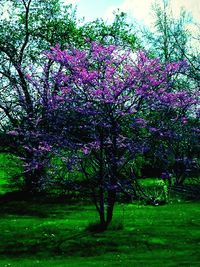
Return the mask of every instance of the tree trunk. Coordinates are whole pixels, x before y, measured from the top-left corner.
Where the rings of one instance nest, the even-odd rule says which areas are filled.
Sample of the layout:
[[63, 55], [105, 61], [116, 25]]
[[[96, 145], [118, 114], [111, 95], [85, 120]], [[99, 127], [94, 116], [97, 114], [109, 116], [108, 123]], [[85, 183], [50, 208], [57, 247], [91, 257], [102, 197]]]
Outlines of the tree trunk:
[[105, 214], [104, 199], [104, 195], [103, 188], [100, 188], [100, 207], [99, 211], [100, 217], [100, 223], [103, 227], [106, 223], [105, 222]]
[[108, 192], [108, 204], [107, 208], [106, 223], [106, 227], [111, 223], [113, 215], [114, 206], [116, 199], [116, 190], [112, 190]]
[[41, 183], [40, 185], [41, 178], [44, 174], [45, 171], [44, 168], [40, 168], [42, 169], [26, 172], [24, 176], [24, 182], [23, 191], [33, 194], [36, 193], [41, 190]]

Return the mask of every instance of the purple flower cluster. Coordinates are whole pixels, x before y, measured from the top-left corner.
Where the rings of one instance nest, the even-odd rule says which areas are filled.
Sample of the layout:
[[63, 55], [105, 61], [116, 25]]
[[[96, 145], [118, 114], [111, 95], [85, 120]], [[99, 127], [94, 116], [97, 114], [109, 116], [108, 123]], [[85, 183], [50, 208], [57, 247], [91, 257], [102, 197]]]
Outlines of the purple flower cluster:
[[[187, 65], [186, 61], [178, 62], [170, 62], [165, 65], [157, 58], [151, 58], [143, 51], [133, 52], [129, 50], [125, 50], [113, 45], [106, 46], [93, 42], [87, 50], [76, 49], [69, 49], [63, 50], [57, 45], [44, 53], [51, 62], [49, 69], [45, 64], [43, 76], [38, 80], [29, 74], [25, 75], [31, 86], [36, 87], [40, 99], [35, 105], [36, 114], [32, 114], [29, 122], [36, 131], [42, 133], [44, 140], [37, 140], [34, 145], [29, 134], [29, 144], [24, 146], [24, 150], [28, 153], [32, 152], [38, 161], [49, 153], [53, 153], [66, 147], [85, 156], [93, 154], [98, 158], [97, 162], [106, 161], [108, 177], [112, 171], [117, 170], [125, 161], [126, 155], [132, 160], [137, 153], [145, 153], [147, 146], [147, 135], [165, 139], [173, 137], [173, 130], [163, 126], [164, 122], [159, 122], [149, 115], [166, 110], [172, 114], [169, 121], [174, 123], [178, 121], [186, 126], [188, 120], [186, 112], [182, 117], [177, 115], [180, 110], [186, 110], [197, 103], [195, 98], [186, 90], [173, 90], [176, 80], [172, 77], [187, 70]], [[39, 166], [32, 160], [34, 167]], [[14, 131], [12, 134], [16, 136]]]

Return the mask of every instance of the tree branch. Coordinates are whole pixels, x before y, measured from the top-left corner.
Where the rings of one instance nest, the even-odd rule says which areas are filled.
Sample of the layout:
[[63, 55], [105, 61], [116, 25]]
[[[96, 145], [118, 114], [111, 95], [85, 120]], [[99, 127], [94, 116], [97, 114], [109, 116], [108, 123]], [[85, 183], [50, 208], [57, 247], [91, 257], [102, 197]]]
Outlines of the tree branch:
[[23, 59], [24, 51], [28, 43], [30, 34], [29, 31], [29, 17], [30, 5], [32, 0], [29, 0], [27, 6], [24, 0], [23, 1], [26, 11], [25, 16], [25, 37], [24, 42], [21, 48], [19, 55], [19, 61], [20, 65]]

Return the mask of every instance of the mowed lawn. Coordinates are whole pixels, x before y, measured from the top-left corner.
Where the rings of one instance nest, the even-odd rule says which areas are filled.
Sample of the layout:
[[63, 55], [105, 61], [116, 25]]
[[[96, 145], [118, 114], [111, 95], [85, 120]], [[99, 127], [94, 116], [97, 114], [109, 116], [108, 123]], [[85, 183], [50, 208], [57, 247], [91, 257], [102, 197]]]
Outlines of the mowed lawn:
[[[97, 221], [98, 217], [94, 206], [88, 202], [74, 202], [60, 201], [38, 198], [28, 200], [8, 201], [3, 201], [0, 196], [0, 267], [60, 267], [65, 266], [69, 267], [106, 266], [120, 266], [124, 267], [151, 266], [200, 266], [200, 202], [191, 202], [179, 201], [175, 198], [173, 202], [163, 206], [145, 206], [138, 202], [131, 204], [117, 204], [114, 213], [114, 218], [113, 223], [108, 231], [101, 233], [92, 233], [87, 230], [88, 225]], [[10, 176], [21, 171], [20, 164], [15, 160], [7, 158], [10, 155], [0, 154], [0, 194], [5, 193]], [[150, 183], [150, 179], [144, 181]]]
[[[88, 203], [70, 203], [36, 200], [32, 201], [13, 201], [1, 203], [0, 216], [0, 266], [27, 267], [55, 267], [67, 266], [71, 267], [76, 266], [80, 267], [95, 266], [125, 266], [129, 267], [142, 266], [200, 266], [200, 210], [199, 202], [176, 202], [162, 206], [145, 206], [137, 203], [129, 204], [117, 204], [115, 211], [113, 223], [108, 231], [101, 233], [90, 233], [86, 228], [91, 223], [97, 221], [97, 214], [93, 206]], [[125, 228], [121, 229], [122, 224]]]

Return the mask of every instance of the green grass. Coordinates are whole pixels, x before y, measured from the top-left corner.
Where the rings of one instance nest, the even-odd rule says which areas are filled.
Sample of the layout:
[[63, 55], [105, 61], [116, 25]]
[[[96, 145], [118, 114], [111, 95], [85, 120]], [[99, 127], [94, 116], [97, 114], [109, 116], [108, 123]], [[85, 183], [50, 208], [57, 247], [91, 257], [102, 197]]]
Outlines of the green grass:
[[[130, 204], [117, 204], [114, 213], [114, 219], [113, 223], [108, 231], [101, 233], [92, 233], [87, 231], [87, 227], [98, 220], [97, 213], [93, 206], [88, 203], [75, 202], [67, 203], [50, 200], [45, 200], [40, 198], [34, 200], [2, 202], [0, 210], [0, 267], [60, 267], [67, 266], [71, 267], [102, 266], [113, 266], [132, 267], [143, 266], [147, 267], [156, 266], [200, 266], [200, 254], [199, 250], [200, 242], [200, 215], [199, 202], [193, 202], [175, 201], [163, 206], [145, 206], [138, 203]], [[9, 190], [9, 177], [21, 171], [19, 162], [10, 158], [10, 156], [5, 154], [0, 154], [0, 195]], [[140, 180], [141, 185], [150, 189], [157, 185], [158, 180], [151, 178]]]
[[[199, 250], [200, 242], [200, 211], [198, 202], [184, 202], [155, 207], [135, 204], [123, 205], [119, 203], [116, 207], [114, 217], [114, 221], [109, 230], [103, 233], [91, 233], [86, 230], [87, 226], [91, 223], [97, 221], [97, 214], [92, 205], [80, 203], [64, 203], [48, 202], [37, 200], [35, 201], [16, 201], [4, 203], [0, 211], [0, 256], [0, 266], [28, 267], [57, 266], [144, 266], [200, 266], [200, 260]], [[116, 230], [119, 223], [124, 225], [123, 230]]]

